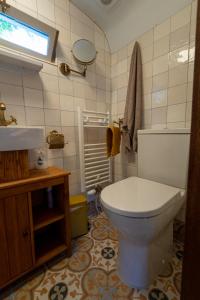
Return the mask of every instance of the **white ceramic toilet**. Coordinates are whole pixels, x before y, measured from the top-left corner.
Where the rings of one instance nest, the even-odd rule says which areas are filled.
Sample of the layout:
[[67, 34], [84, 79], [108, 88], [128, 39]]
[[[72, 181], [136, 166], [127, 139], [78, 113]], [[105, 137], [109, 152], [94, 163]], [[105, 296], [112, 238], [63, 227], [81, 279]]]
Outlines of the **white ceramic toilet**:
[[189, 129], [176, 129], [174, 130], [142, 130], [138, 132], [138, 177], [131, 177], [106, 187], [102, 192], [101, 197], [102, 204], [107, 215], [111, 222], [119, 230], [119, 274], [122, 280], [128, 285], [135, 288], [147, 288], [162, 270], [171, 258], [173, 241], [173, 221], [183, 204], [185, 197], [185, 190], [187, 179], [190, 133]]

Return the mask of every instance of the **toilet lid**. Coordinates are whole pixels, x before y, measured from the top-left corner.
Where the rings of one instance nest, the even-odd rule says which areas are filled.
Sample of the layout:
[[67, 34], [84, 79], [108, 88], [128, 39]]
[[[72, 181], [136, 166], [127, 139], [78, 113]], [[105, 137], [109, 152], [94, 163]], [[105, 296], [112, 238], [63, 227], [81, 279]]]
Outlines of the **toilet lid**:
[[175, 201], [177, 197], [183, 196], [180, 189], [163, 184], [148, 180], [137, 177], [131, 177], [111, 185], [107, 187], [102, 191], [101, 196], [101, 200], [104, 207], [118, 214], [137, 218], [152, 217], [160, 214]]

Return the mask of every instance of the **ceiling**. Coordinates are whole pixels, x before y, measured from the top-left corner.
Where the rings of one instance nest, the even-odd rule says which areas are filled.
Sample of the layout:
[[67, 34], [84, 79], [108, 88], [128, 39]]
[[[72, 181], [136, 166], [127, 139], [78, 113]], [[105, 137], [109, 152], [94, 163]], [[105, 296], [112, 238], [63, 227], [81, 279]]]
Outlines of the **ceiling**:
[[92, 19], [104, 30], [108, 39], [112, 52], [115, 52], [155, 25], [160, 23], [183, 8], [193, 1], [191, 0], [122, 0], [112, 0], [111, 5], [103, 5], [100, 0], [71, 0], [74, 4]]

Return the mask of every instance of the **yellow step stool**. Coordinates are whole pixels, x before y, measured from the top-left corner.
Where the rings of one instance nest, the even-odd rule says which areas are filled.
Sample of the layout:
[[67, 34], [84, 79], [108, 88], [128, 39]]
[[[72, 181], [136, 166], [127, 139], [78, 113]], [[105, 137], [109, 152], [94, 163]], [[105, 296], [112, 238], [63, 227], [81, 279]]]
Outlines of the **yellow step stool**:
[[76, 238], [77, 237], [88, 233], [88, 213], [87, 200], [85, 195], [77, 195], [73, 196], [70, 196], [70, 210], [71, 220], [72, 234], [72, 238]]

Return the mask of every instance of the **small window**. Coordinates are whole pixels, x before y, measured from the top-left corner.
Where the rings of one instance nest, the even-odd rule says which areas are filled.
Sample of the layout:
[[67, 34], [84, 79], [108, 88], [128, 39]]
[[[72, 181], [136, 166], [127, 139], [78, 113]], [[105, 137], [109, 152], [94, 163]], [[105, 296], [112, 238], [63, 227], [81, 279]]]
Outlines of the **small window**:
[[58, 36], [58, 31], [51, 27], [28, 15], [12, 7], [10, 7], [6, 13], [0, 12], [0, 44], [9, 48], [34, 56], [43, 60], [51, 61], [55, 61], [55, 54]]

